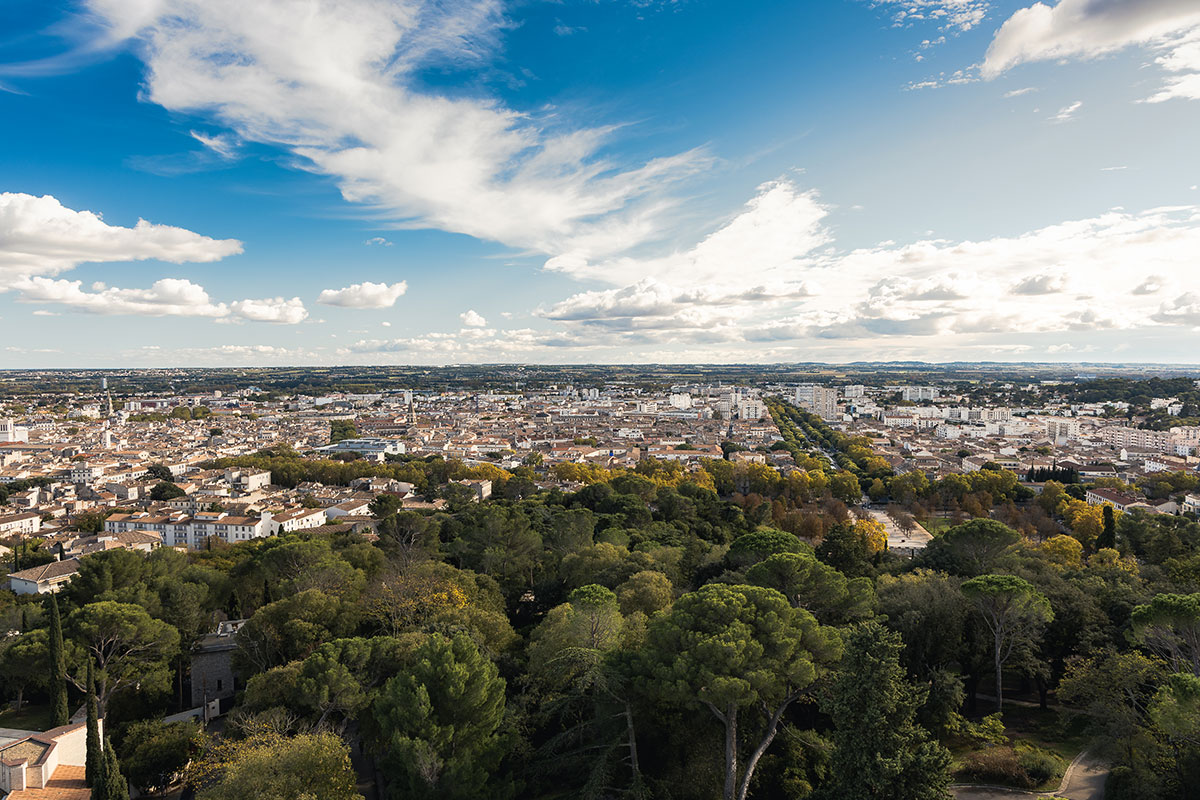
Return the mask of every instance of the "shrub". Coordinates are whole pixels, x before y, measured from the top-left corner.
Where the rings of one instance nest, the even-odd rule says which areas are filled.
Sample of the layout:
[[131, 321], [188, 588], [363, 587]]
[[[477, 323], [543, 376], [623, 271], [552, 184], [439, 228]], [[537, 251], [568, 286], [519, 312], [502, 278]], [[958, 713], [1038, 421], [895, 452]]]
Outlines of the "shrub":
[[1042, 785], [1060, 774], [1061, 768], [1060, 759], [1054, 754], [1041, 748], [1030, 748], [1018, 754], [1018, 764], [1027, 774], [1033, 785]]
[[1021, 765], [1016, 751], [1010, 746], [998, 746], [967, 754], [959, 771], [960, 777], [981, 783], [995, 783], [1023, 788], [1031, 788], [1035, 785], [1029, 775]]

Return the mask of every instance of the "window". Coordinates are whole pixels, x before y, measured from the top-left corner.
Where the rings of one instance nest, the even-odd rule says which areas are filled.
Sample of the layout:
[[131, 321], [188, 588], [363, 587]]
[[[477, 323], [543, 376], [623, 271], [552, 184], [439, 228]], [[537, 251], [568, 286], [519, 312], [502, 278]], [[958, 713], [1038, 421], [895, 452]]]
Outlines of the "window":
[[219, 678], [217, 679], [216, 680], [216, 687], [217, 691], [222, 691], [223, 689], [223, 680]]

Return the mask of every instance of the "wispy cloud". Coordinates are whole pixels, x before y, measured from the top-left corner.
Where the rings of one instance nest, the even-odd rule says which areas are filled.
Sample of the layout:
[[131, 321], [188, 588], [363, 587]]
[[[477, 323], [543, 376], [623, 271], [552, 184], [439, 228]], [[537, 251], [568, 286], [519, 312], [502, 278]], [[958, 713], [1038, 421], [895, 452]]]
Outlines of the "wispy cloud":
[[241, 141], [267, 143], [290, 152], [312, 171], [334, 177], [345, 198], [405, 226], [437, 228], [549, 254], [579, 250], [603, 256], [659, 234], [656, 216], [670, 207], [661, 195], [667, 185], [708, 165], [708, 156], [698, 150], [628, 165], [602, 154], [618, 130], [615, 126], [573, 126], [557, 108], [533, 115], [508, 108], [494, 98], [434, 95], [417, 77], [424, 68], [448, 63], [463, 69], [484, 68], [497, 47], [499, 33], [508, 25], [501, 0], [347, 0], [334, 4], [307, 4], [301, 15], [290, 0], [205, 0], [163, 0], [152, 4], [121, 0], [91, 0], [89, 7], [116, 34], [133, 39], [148, 68], [145, 98], [170, 110], [202, 115]]
[[1072, 120], [1083, 104], [1082, 101], [1076, 101], [1061, 108], [1056, 114], [1049, 118], [1052, 122], [1062, 123]]

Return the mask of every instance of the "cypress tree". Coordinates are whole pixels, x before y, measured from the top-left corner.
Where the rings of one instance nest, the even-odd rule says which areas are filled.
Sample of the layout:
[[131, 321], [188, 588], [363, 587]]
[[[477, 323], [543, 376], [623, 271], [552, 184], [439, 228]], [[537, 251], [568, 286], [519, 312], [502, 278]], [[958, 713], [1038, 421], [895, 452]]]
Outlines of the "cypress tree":
[[104, 736], [103, 769], [98, 786], [94, 787], [92, 794], [93, 800], [129, 800], [129, 794], [126, 780], [120, 771], [120, 766], [114, 749], [109, 738]]
[[1106, 503], [1103, 507], [1103, 530], [1097, 540], [1096, 549], [1111, 548], [1115, 548], [1116, 544], [1115, 517], [1112, 505]]
[[66, 725], [69, 721], [66, 673], [65, 648], [63, 638], [61, 618], [56, 596], [51, 593], [51, 610], [49, 651], [51, 672], [50, 679], [50, 688], [53, 710], [53, 723], [55, 727]]
[[95, 689], [93, 663], [89, 660], [87, 671], [87, 720], [85, 781], [87, 786], [92, 787], [97, 785], [103, 757], [99, 728], [98, 705]]

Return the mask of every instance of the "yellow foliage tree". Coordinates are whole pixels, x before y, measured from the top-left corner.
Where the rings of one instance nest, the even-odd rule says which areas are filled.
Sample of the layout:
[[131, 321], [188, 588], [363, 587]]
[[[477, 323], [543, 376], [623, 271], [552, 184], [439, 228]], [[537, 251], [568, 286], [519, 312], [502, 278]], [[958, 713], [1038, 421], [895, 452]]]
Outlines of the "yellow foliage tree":
[[1050, 538], [1040, 546], [1041, 550], [1053, 564], [1065, 569], [1079, 567], [1082, 563], [1082, 545], [1079, 540], [1070, 536], [1060, 534]]
[[872, 519], [865, 518], [857, 521], [854, 526], [855, 532], [867, 540], [871, 552], [881, 552], [887, 548], [887, 533], [885, 525]]

